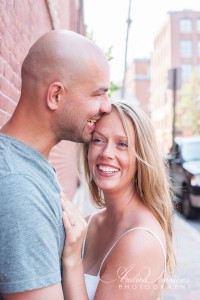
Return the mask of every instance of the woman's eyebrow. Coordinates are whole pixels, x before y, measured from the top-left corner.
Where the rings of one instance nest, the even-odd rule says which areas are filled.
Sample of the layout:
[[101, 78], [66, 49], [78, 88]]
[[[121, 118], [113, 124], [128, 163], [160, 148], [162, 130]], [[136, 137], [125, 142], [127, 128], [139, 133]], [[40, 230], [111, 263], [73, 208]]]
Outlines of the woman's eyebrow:
[[95, 131], [94, 129], [93, 134], [96, 133], [100, 135], [104, 136], [103, 133], [100, 132], [96, 130]]
[[[127, 136], [117, 135], [115, 135], [115, 137], [123, 139], [127, 139], [126, 140], [128, 139]], [[93, 133], [93, 134], [96, 133], [102, 136], [104, 136], [104, 134], [100, 132], [95, 130]]]
[[115, 137], [119, 139], [124, 141], [128, 141], [128, 140], [127, 136], [116, 135]]

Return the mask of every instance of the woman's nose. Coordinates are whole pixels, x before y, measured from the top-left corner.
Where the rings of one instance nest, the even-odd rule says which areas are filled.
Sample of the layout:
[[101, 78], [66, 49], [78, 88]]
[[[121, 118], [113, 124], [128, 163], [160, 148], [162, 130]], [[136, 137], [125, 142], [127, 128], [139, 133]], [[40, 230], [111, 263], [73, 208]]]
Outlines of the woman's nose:
[[108, 158], [113, 158], [115, 155], [114, 145], [110, 144], [112, 143], [107, 143], [103, 148], [101, 153], [101, 157]]

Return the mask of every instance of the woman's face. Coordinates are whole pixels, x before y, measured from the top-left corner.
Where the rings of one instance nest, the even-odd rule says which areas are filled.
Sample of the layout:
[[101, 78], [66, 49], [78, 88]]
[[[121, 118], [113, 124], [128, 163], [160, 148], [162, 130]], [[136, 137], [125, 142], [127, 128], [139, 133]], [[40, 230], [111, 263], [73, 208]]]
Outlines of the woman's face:
[[[109, 115], [105, 115], [97, 122], [92, 141], [89, 146], [88, 159], [89, 167], [92, 173], [93, 179], [99, 188], [104, 192], [110, 192], [127, 190], [128, 188], [133, 189], [133, 180], [136, 170], [136, 158], [133, 153], [135, 149], [135, 136], [133, 126], [128, 117], [126, 117], [130, 134], [130, 143], [128, 146], [128, 140], [120, 117], [117, 111], [113, 110]], [[127, 149], [131, 147], [131, 152]]]

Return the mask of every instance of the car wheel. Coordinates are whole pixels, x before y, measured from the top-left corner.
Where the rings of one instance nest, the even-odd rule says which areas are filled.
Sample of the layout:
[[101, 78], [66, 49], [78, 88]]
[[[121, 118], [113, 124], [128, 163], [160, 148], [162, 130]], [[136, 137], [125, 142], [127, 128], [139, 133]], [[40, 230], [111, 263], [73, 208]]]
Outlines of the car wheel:
[[191, 219], [196, 219], [198, 218], [198, 214], [196, 210], [191, 205], [188, 193], [189, 192], [185, 191], [183, 193], [182, 211], [183, 215], [186, 217], [184, 218]]

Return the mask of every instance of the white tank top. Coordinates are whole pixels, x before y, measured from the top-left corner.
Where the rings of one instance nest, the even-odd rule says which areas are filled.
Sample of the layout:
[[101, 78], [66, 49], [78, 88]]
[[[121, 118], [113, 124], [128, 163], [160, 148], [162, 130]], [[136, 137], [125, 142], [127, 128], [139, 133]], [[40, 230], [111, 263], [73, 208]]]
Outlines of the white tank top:
[[[136, 227], [126, 231], [126, 232], [121, 235], [111, 247], [104, 257], [102, 261], [97, 275], [84, 274], [86, 286], [88, 297], [89, 300], [93, 300], [100, 280], [100, 273], [103, 265], [106, 259], [119, 240], [125, 235], [130, 232], [136, 230], [144, 230], [148, 232], [154, 236], [158, 241], [161, 247], [163, 253], [164, 261], [164, 275], [166, 271], [166, 254], [165, 249], [162, 242], [156, 233], [155, 233], [151, 231], [146, 228], [142, 227]], [[85, 244], [87, 235], [87, 231], [83, 242], [82, 253], [82, 259], [84, 256]], [[98, 212], [94, 212], [90, 217], [88, 222], [88, 226], [87, 230], [88, 232], [89, 225], [93, 216], [97, 213], [100, 213]]]

